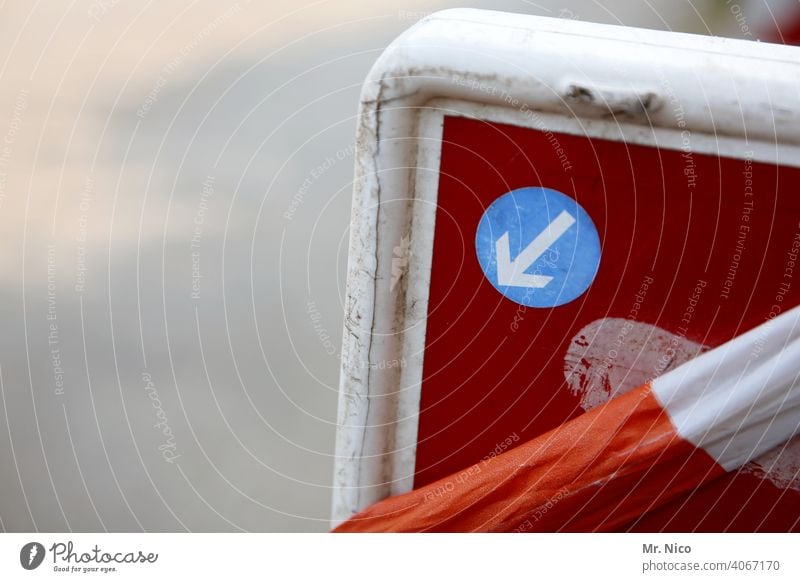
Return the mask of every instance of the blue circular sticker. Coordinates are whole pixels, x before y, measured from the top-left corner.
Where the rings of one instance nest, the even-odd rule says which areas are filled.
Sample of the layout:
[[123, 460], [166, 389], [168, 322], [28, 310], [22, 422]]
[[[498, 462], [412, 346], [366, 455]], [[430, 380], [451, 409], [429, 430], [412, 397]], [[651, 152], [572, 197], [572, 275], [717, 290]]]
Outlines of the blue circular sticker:
[[601, 253], [599, 237], [595, 226], [586, 211], [572, 198], [555, 190], [538, 187], [526, 187], [509, 192], [499, 197], [487, 208], [478, 225], [476, 237], [477, 258], [486, 277], [499, 292], [508, 298], [525, 306], [547, 308], [566, 304], [583, 294], [595, 278], [599, 265]]

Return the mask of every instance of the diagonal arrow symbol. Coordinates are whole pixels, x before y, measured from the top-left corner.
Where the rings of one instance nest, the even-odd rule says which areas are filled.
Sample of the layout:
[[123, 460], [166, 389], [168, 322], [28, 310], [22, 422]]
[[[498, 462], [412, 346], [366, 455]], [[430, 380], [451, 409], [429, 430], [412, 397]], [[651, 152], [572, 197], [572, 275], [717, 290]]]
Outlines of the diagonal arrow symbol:
[[509, 233], [505, 233], [496, 241], [495, 246], [497, 261], [497, 270], [498, 284], [504, 286], [539, 288], [545, 287], [554, 277], [539, 275], [528, 274], [524, 272], [577, 221], [568, 211], [564, 210], [528, 244], [526, 248], [512, 261], [510, 256]]

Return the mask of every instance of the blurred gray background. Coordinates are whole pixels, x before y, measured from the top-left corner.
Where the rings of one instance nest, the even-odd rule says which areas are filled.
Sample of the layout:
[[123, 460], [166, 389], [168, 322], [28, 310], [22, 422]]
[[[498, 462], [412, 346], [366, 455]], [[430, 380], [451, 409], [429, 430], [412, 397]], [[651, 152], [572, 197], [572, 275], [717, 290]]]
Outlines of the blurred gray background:
[[193, 1], [93, 0], [52, 1], [6, 0], [0, 10], [0, 323], [0, 529], [8, 531], [325, 531], [328, 527], [336, 412], [336, 396], [352, 174], [354, 130], [360, 84], [384, 46], [425, 14], [448, 7], [469, 6], [625, 25], [752, 38], [773, 27], [793, 1], [660, 0], [488, 1]]

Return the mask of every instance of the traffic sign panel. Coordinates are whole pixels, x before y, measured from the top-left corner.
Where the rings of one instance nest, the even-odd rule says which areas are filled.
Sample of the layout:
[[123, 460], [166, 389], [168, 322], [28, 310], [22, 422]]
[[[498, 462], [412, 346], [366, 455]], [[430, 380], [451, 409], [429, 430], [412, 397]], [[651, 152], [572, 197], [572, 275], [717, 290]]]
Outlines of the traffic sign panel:
[[[446, 115], [444, 125], [419, 418], [414, 487], [425, 485], [482, 460], [511, 435], [515, 446], [552, 429], [616, 395], [624, 393], [767, 320], [777, 300], [780, 314], [800, 302], [800, 285], [781, 291], [794, 239], [800, 238], [800, 206], [787, 189], [800, 184], [800, 168], [752, 161], [745, 147], [726, 156], [693, 152], [690, 160], [696, 174], [691, 183], [683, 171], [688, 161], [681, 151], [564, 133], [551, 134], [535, 129]], [[470, 224], [480, 225], [498, 200], [538, 180], [574, 199], [595, 222], [604, 254], [592, 286], [575, 300], [549, 309], [528, 307], [498, 293], [483, 264], [460, 242]], [[639, 520], [635, 527], [646, 530], [784, 530], [796, 528], [799, 493], [794, 487], [776, 487], [769, 472], [750, 466], [738, 474], [729, 475]], [[565, 172], [550, 142], [554, 135], [569, 156], [572, 168]], [[749, 183], [758, 184], [757, 202], [750, 207]], [[790, 466], [797, 453], [792, 447], [783, 455]]]
[[[460, 9], [436, 14], [418, 24], [386, 50], [365, 83], [360, 114], [342, 368], [333, 515], [336, 523], [380, 499], [427, 484], [529, 440], [632, 388], [633, 380], [651, 379], [800, 303], [800, 290], [792, 283], [800, 238], [800, 207], [794, 194], [800, 184], [800, 106], [796, 98], [800, 61], [794, 48]], [[655, 508], [629, 526], [638, 529], [796, 530], [798, 494], [786, 478], [793, 455], [791, 445], [777, 456], [723, 477], [672, 504]]]

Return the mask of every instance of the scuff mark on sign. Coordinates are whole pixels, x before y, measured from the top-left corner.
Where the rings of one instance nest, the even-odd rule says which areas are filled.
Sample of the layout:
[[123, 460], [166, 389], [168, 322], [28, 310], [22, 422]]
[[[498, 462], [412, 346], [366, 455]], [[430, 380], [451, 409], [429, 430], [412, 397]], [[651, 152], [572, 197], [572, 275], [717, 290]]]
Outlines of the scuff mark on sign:
[[[588, 324], [574, 336], [565, 354], [564, 373], [570, 391], [579, 397], [581, 408], [588, 410], [604, 403], [614, 397], [627, 393], [706, 351], [710, 348], [653, 325], [621, 318], [603, 318]], [[800, 490], [800, 436], [796, 436], [786, 444], [765, 454], [742, 467], [741, 471], [767, 480], [777, 488]]]
[[778, 447], [747, 464], [742, 467], [741, 471], [758, 476], [769, 481], [776, 487], [780, 489], [786, 489], [790, 488], [796, 491], [800, 491], [800, 436], [796, 436], [783, 447]]
[[593, 408], [615, 396], [624, 394], [708, 350], [707, 347], [652, 325], [621, 318], [604, 318], [593, 322], [583, 328], [573, 339], [565, 356], [565, 377], [572, 393], [580, 397], [581, 406], [585, 411]]

